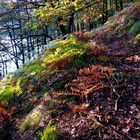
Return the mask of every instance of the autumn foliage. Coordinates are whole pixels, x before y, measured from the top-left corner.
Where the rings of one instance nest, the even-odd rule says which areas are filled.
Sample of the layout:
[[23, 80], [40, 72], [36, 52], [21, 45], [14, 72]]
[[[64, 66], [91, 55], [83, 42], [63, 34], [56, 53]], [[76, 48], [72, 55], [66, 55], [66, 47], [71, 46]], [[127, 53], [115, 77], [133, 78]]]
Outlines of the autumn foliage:
[[5, 109], [0, 107], [0, 130], [4, 129], [2, 128], [6, 126], [6, 124], [12, 122], [11, 114], [5, 110]]
[[110, 67], [104, 67], [101, 65], [91, 65], [90, 67], [81, 69], [79, 72], [79, 74], [76, 79], [74, 79], [69, 83], [65, 85], [65, 88], [69, 89], [71, 92], [72, 93], [58, 92], [52, 92], [53, 96], [71, 96], [80, 97], [81, 101], [84, 102], [86, 98], [87, 103], [88, 101], [88, 96], [95, 92], [96, 91], [100, 90], [108, 86], [107, 85], [105, 81], [106, 81], [107, 77], [108, 77], [112, 76], [114, 69]]
[[77, 93], [81, 95], [82, 97], [87, 96], [95, 91], [96, 91], [105, 87], [105, 85], [104, 78], [105, 80], [107, 73], [110, 77], [112, 74], [114, 69], [109, 67], [104, 67], [100, 65], [93, 65], [88, 68], [84, 68], [79, 71], [79, 77], [78, 75], [76, 80], [75, 78], [71, 83], [69, 83], [64, 87], [69, 88], [70, 88], [70, 89], [73, 93]]

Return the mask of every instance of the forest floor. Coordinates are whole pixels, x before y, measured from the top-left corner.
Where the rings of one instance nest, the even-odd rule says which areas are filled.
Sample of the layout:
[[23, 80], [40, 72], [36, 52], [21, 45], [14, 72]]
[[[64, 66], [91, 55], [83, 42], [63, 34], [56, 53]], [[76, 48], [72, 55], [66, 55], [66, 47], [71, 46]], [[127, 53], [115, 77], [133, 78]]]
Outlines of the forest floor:
[[[135, 6], [126, 9], [120, 12], [116, 15], [112, 17], [101, 27], [94, 29], [90, 32], [77, 32], [72, 34], [65, 40], [58, 40], [54, 47], [49, 48], [40, 58], [35, 59], [35, 61], [27, 66], [6, 81], [0, 84], [2, 86], [7, 87], [4, 91], [6, 95], [5, 98], [0, 96], [0, 132], [1, 140], [29, 140], [33, 139], [48, 140], [116, 140], [140, 140], [140, 6]], [[12, 91], [12, 87], [16, 88], [13, 90], [18, 92], [21, 91], [19, 95], [13, 94], [8, 101], [6, 99]], [[12, 86], [9, 88], [9, 79], [12, 80]]]

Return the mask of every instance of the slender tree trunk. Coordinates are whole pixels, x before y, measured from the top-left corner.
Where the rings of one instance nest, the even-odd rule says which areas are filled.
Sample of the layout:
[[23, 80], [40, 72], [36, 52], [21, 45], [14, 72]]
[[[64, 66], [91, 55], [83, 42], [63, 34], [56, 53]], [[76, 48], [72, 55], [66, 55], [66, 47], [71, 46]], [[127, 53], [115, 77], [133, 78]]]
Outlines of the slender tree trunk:
[[67, 34], [66, 27], [62, 24], [59, 23], [63, 22], [63, 19], [59, 17], [58, 20], [59, 27], [63, 35]]
[[67, 34], [67, 32], [65, 26], [61, 24], [60, 26], [59, 24], [59, 27], [63, 35]]
[[118, 0], [115, 0], [115, 3], [116, 11], [118, 11]]
[[13, 43], [13, 40], [11, 32], [10, 33], [9, 28], [8, 30], [9, 35], [11, 42], [12, 48], [14, 59], [16, 61], [14, 61], [17, 68], [18, 69], [19, 68], [18, 61], [17, 50], [14, 49], [16, 48], [15, 45], [17, 44]]
[[124, 9], [123, 8], [123, 0], [120, 0], [120, 10]]
[[102, 22], [104, 25], [105, 21], [105, 5], [104, 0], [103, 0], [102, 9]]
[[7, 70], [7, 62], [5, 60], [5, 73], [7, 74], [8, 73]]
[[19, 18], [19, 22], [20, 32], [20, 43], [21, 47], [20, 51], [22, 56], [22, 64], [26, 63], [25, 62], [25, 51], [24, 53], [25, 49], [24, 51], [23, 38], [23, 34], [22, 29], [21, 20]]
[[71, 33], [72, 26], [74, 23], [74, 13], [72, 13], [70, 18], [69, 21], [68, 25], [68, 29], [67, 33]]
[[4, 64], [4, 62], [3, 57], [0, 55], [2, 63], [2, 77], [6, 76], [5, 75]]
[[28, 57], [29, 61], [31, 58], [30, 47], [29, 38], [27, 36], [27, 47]]

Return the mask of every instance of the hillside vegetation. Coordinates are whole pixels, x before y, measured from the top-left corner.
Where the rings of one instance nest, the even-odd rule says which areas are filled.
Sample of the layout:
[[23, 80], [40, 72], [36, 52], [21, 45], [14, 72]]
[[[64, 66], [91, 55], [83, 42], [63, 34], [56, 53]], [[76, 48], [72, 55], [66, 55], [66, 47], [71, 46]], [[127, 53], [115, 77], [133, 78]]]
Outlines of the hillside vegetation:
[[17, 140], [29, 140], [33, 139], [46, 140], [66, 140], [78, 140], [103, 139], [138, 140], [140, 137], [140, 103], [139, 105], [140, 99], [140, 49], [140, 6], [133, 6], [135, 7], [126, 8], [111, 18], [101, 27], [94, 29], [90, 32], [77, 32], [68, 35], [68, 36], [65, 40], [61, 39], [55, 41], [54, 45], [46, 49], [45, 53], [39, 56], [32, 61], [21, 70], [12, 74], [1, 80], [0, 85], [0, 130], [1, 140], [6, 140], [10, 139]]

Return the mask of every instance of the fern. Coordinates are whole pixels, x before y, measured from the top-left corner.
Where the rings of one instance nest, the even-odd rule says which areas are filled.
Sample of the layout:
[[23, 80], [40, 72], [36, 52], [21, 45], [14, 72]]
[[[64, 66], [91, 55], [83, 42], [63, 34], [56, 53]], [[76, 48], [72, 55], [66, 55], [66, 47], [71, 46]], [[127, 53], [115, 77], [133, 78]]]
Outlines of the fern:
[[73, 98], [77, 98], [82, 100], [83, 102], [85, 98], [87, 102], [87, 97], [96, 91], [100, 90], [106, 87], [107, 85], [106, 81], [107, 81], [108, 78], [112, 76], [115, 69], [114, 69], [110, 67], [104, 67], [100, 65], [91, 65], [91, 66], [87, 68], [87, 67], [80, 70], [79, 73], [79, 74], [76, 79], [72, 80], [72, 82], [65, 85], [65, 88], [70, 89], [68, 90], [72, 92], [71, 93], [61, 92], [54, 92], [52, 93], [53, 97], [59, 97], [63, 99], [65, 99], [67, 96], [67, 99]]

